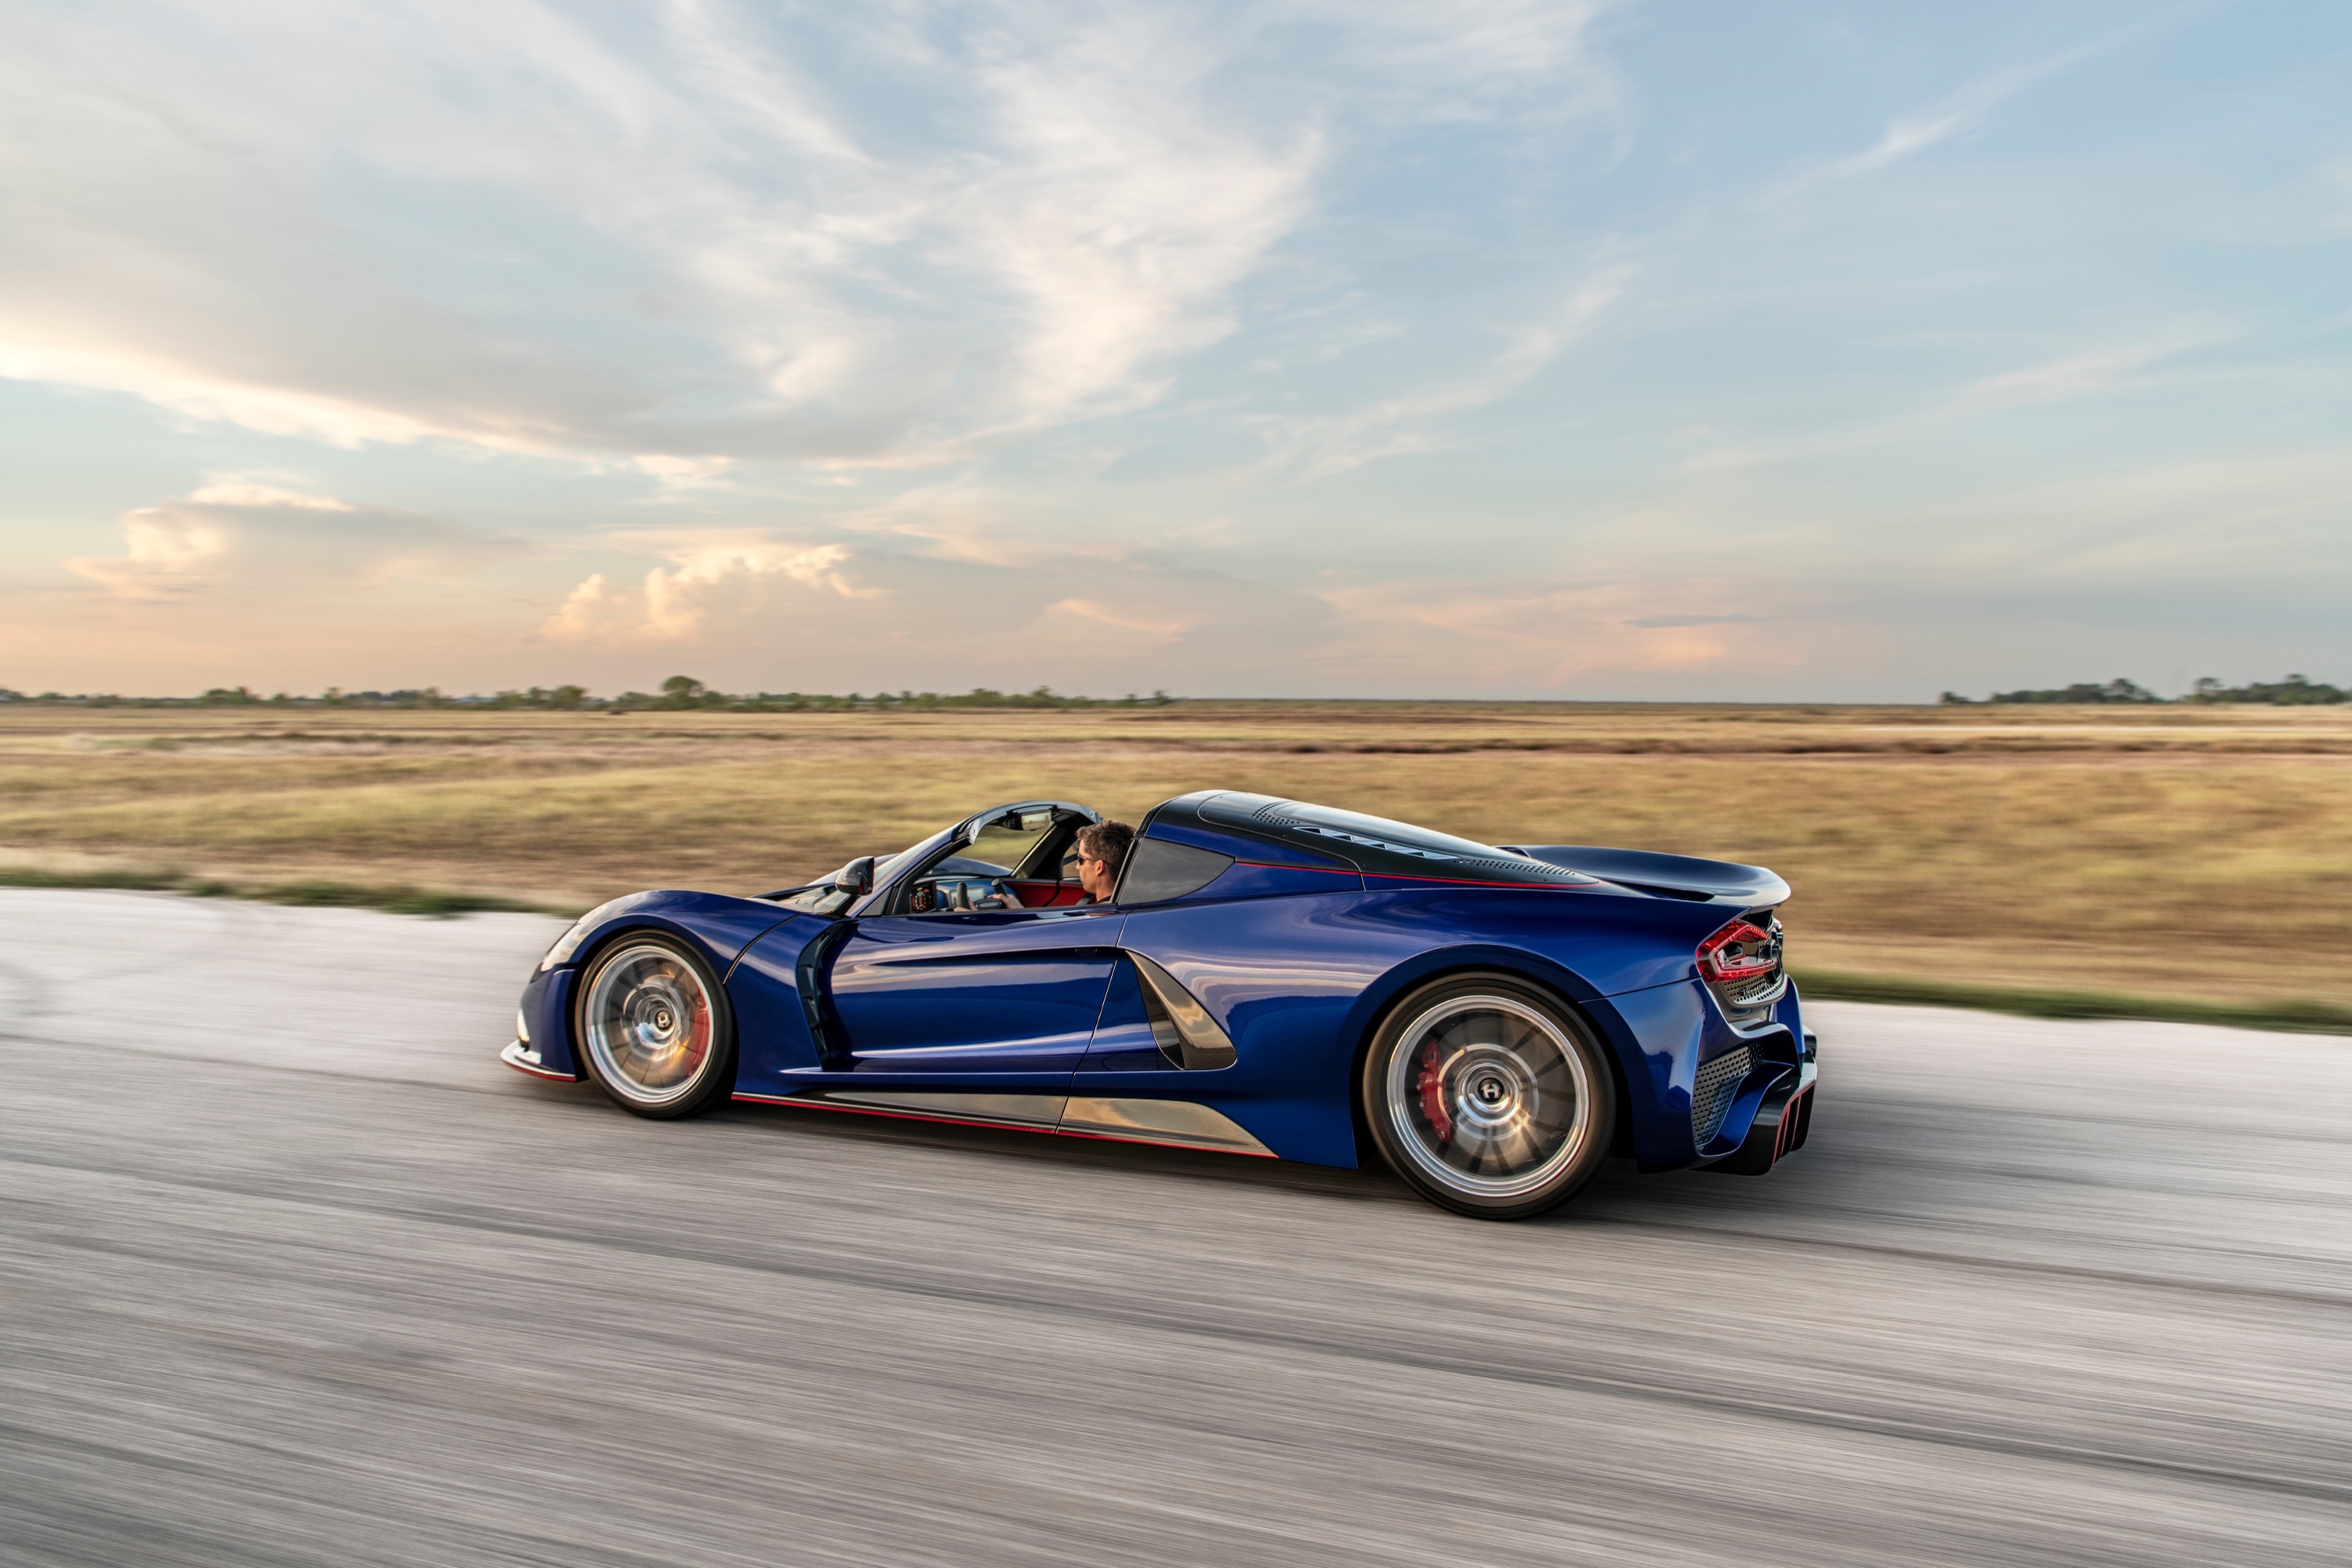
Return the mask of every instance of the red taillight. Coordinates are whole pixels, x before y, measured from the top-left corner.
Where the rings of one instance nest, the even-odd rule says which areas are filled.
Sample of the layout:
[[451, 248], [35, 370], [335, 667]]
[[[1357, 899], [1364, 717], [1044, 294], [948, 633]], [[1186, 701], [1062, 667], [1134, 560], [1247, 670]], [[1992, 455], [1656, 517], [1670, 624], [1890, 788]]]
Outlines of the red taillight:
[[1744, 919], [1736, 920], [1716, 931], [1698, 946], [1696, 956], [1700, 974], [1713, 984], [1738, 984], [1769, 975], [1779, 963], [1775, 942], [1769, 933]]

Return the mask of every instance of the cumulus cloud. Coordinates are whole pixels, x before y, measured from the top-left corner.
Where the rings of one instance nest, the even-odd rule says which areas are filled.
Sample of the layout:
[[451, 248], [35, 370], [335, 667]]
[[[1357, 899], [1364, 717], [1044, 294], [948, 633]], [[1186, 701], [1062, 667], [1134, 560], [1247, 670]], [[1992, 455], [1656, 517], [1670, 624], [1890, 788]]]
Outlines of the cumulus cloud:
[[1420, 690], [1564, 691], [1588, 681], [1733, 675], [1744, 679], [1796, 668], [1811, 644], [1801, 625], [1757, 637], [1753, 582], [1645, 574], [1601, 551], [1573, 569], [1558, 564], [1506, 577], [1464, 575], [1310, 586], [1255, 580], [1155, 552], [1067, 551], [1013, 566], [904, 549], [895, 541], [812, 542], [771, 535], [677, 536], [631, 535], [627, 547], [658, 557], [645, 572], [599, 571], [583, 578], [540, 630], [544, 640], [585, 649], [667, 648], [679, 657], [779, 661], [804, 687], [820, 680], [812, 668], [858, 672], [838, 685], [940, 684], [942, 670], [962, 669], [965, 685], [1056, 679], [1068, 688], [1103, 692], [1171, 685], [1202, 692]]
[[[600, 572], [581, 582], [540, 628], [543, 638], [614, 644], [675, 642], [693, 639], [713, 620], [736, 620], [781, 611], [782, 601], [813, 595], [855, 601], [881, 597], [885, 590], [856, 585], [843, 571], [852, 553], [843, 544], [794, 545], [740, 531], [674, 535], [655, 543], [671, 564], [653, 566], [632, 590], [616, 587]], [[624, 535], [611, 542], [623, 546], [648, 542]]]
[[1234, 689], [1270, 662], [1309, 657], [1331, 634], [1333, 611], [1318, 595], [1141, 552], [1069, 552], [1015, 566], [899, 548], [894, 542], [810, 542], [738, 531], [722, 535], [606, 537], [597, 547], [655, 556], [645, 571], [596, 571], [581, 579], [539, 629], [542, 641], [588, 650], [666, 648], [720, 656], [731, 662], [781, 660], [798, 671], [815, 666], [858, 671], [842, 685], [869, 686], [881, 679], [937, 684], [940, 669], [966, 669], [970, 684], [1053, 679], [1083, 689], [1149, 687], [1191, 679], [1206, 689]]
[[523, 553], [520, 543], [429, 515], [370, 507], [240, 478], [215, 479], [182, 500], [127, 512], [120, 519], [126, 545], [121, 554], [69, 558], [62, 564], [119, 600], [152, 603], [254, 594], [286, 596], [373, 587], [400, 577], [452, 580]]

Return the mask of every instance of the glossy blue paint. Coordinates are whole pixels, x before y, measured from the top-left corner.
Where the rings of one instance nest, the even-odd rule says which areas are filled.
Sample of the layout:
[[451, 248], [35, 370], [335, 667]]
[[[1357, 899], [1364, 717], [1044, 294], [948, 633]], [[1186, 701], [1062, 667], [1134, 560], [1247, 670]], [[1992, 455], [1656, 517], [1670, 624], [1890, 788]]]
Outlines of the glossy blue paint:
[[860, 1074], [1059, 1074], [1065, 1082], [1088, 1047], [1117, 955], [1123, 912], [1108, 906], [890, 916], [860, 920], [830, 962], [828, 994], [843, 1038], [835, 1046], [841, 1070]]
[[1203, 887], [1171, 902], [1188, 902], [1295, 895], [1318, 895], [1360, 889], [1362, 879], [1353, 869], [1269, 864], [1238, 860]]
[[[1741, 910], [1741, 891], [1779, 888], [1768, 871], [1617, 851], [1608, 866], [1626, 881], [1584, 876], [1565, 849], [1535, 883], [1512, 879], [1519, 861], [1478, 857], [1435, 835], [1426, 844], [1343, 823], [1300, 829], [1332, 834], [1362, 868], [1316, 842], [1286, 843], [1259, 796], [1225, 808], [1205, 795], [1171, 802], [1146, 820], [1146, 835], [1233, 857], [1237, 863], [1203, 888], [1160, 904], [892, 915], [894, 887], [961, 846], [981, 816], [930, 838], [845, 914], [795, 913], [772, 901], [673, 890], [644, 895], [602, 917], [571, 963], [533, 976], [523, 999], [543, 1061], [575, 1071], [567, 1016], [579, 967], [604, 943], [632, 929], [664, 930], [691, 941], [724, 978], [740, 1038], [738, 1092], [774, 1098], [821, 1090], [972, 1091], [1195, 1101], [1226, 1115], [1281, 1157], [1343, 1166], [1358, 1163], [1354, 1101], [1360, 1055], [1383, 1012], [1413, 987], [1449, 972], [1494, 968], [1549, 989], [1588, 1020], [1618, 1067], [1630, 1150], [1644, 1171], [1706, 1163], [1738, 1147], [1769, 1090], [1798, 1067], [1802, 1014], [1792, 986], [1761, 1033], [1737, 1035], [1696, 974], [1696, 944]], [[1234, 1042], [1231, 1066], [1188, 1071], [1161, 1054], [1133, 967], [1121, 953], [1148, 957], [1193, 997]], [[1744, 1044], [1757, 1061], [1706, 1150], [1692, 1143], [1690, 1089], [1700, 1064]], [[1632, 885], [1633, 871], [1689, 884]]]
[[637, 931], [660, 931], [687, 941], [723, 980], [740, 952], [761, 935], [795, 917], [773, 904], [708, 892], [672, 889], [649, 891], [610, 902], [583, 919], [593, 921], [576, 946], [569, 962], [551, 968], [535, 969], [525, 986], [520, 1006], [532, 1030], [532, 1044], [546, 1069], [583, 1077], [572, 1037], [572, 1001], [583, 968], [614, 940]]
[[[1243, 901], [1196, 897], [1131, 913], [1122, 943], [1155, 960], [1202, 1003], [1234, 1039], [1240, 1060], [1215, 1075], [1161, 1068], [1107, 1077], [1094, 1093], [1155, 1093], [1197, 1100], [1232, 1117], [1285, 1158], [1344, 1165], [1357, 1163], [1353, 1100], [1359, 1056], [1385, 1009], [1411, 988], [1450, 972], [1490, 968], [1523, 975], [1579, 1005], [1616, 1057], [1630, 1089], [1643, 1056], [1639, 1038], [1597, 999], [1672, 975], [1700, 996], [1690, 954], [1724, 917], [1607, 889], [1463, 887], [1444, 884]], [[1648, 1095], [1632, 1095], [1636, 1121], [1657, 1115]], [[1690, 1163], [1686, 1085], [1680, 1163]], [[1116, 1048], [1132, 1061], [1141, 1043], [1129, 1037]]]
[[768, 931], [744, 950], [726, 981], [729, 998], [736, 1021], [739, 1047], [738, 1089], [751, 1091], [779, 1082], [784, 1074], [811, 1072], [824, 1065], [810, 1024], [808, 1002], [801, 992], [801, 963], [812, 944], [854, 929], [851, 921], [803, 917]]
[[572, 966], [548, 971], [535, 971], [526, 984], [519, 1008], [529, 1026], [531, 1047], [540, 1053], [541, 1066], [546, 1071], [580, 1078], [582, 1074], [572, 1047], [570, 1022], [571, 1003], [578, 973]]
[[597, 921], [577, 945], [567, 967], [583, 967], [614, 937], [633, 930], [661, 931], [688, 939], [722, 977], [740, 953], [765, 931], [794, 917], [793, 912], [769, 902], [702, 891], [667, 889], [635, 895], [603, 907], [589, 917]]
[[[1131, 962], [1116, 964], [1088, 1050], [1080, 1066], [1080, 1074], [1158, 1072], [1171, 1066], [1151, 1029], [1139, 975]], [[1096, 1093], [1091, 1079], [1083, 1077], [1077, 1081], [1086, 1086], [1078, 1092]]]
[[1625, 1037], [1636, 1044], [1629, 1068], [1627, 1087], [1633, 1106], [1631, 1140], [1637, 1164], [1643, 1172], [1674, 1169], [1691, 1164], [1697, 1156], [1691, 1128], [1692, 1091], [1700, 1060], [1736, 1045], [1703, 985], [1695, 979], [1624, 993], [1610, 998], [1609, 1005], [1622, 1022]]

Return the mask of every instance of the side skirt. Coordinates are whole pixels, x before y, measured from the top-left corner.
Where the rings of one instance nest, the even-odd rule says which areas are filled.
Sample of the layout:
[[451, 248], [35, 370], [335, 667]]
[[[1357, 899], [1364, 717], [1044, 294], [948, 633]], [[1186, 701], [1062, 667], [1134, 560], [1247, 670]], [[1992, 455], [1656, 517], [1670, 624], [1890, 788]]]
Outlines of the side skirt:
[[1039, 1095], [823, 1089], [790, 1095], [736, 1092], [736, 1101], [827, 1110], [959, 1125], [994, 1127], [1101, 1140], [1208, 1150], [1276, 1159], [1276, 1155], [1239, 1124], [1209, 1107], [1188, 1101]]

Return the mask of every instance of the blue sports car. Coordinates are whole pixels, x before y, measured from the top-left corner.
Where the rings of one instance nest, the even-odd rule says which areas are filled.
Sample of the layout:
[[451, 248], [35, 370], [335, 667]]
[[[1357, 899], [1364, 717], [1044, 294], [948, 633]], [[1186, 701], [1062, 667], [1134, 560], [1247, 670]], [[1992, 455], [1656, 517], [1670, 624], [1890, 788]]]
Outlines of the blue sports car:
[[1575, 846], [1489, 846], [1403, 824], [1266, 795], [1208, 790], [1162, 803], [1138, 827], [1108, 899], [1082, 892], [1076, 842], [1098, 814], [1065, 801], [1020, 802], [982, 811], [896, 855], [855, 858], [822, 882], [751, 898], [677, 890], [635, 893], [591, 910], [553, 944], [525, 987], [508, 1064], [544, 1079], [592, 1079], [627, 1110], [666, 1119], [733, 1100], [1001, 1126], [1354, 1167], [1371, 1149], [1431, 1201], [1474, 1216], [1523, 1218], [1566, 1201], [1614, 1153], [1650, 1172], [1696, 1166], [1759, 1174], [1806, 1141], [1816, 1053], [1781, 958], [1782, 879], [1759, 868], [1663, 854]]

